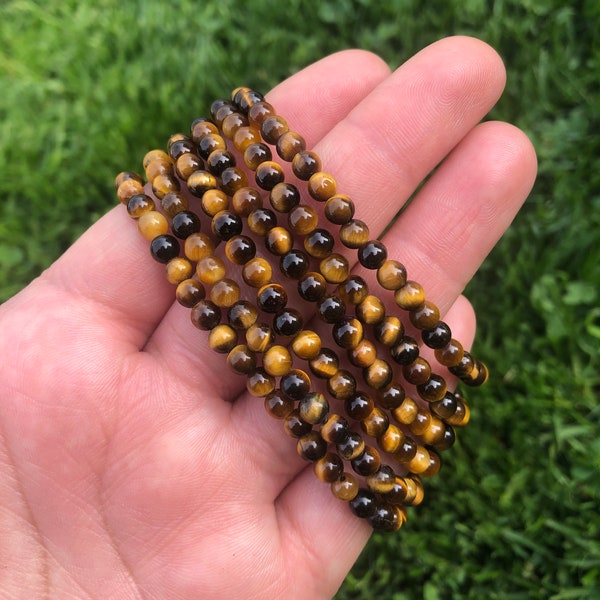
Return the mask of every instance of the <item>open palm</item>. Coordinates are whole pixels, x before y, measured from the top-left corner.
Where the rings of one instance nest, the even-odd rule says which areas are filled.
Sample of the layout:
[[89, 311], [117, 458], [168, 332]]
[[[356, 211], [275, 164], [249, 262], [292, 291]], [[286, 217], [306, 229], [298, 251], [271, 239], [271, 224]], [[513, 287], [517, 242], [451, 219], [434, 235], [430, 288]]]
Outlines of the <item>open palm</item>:
[[[187, 310], [173, 302], [174, 292], [121, 206], [99, 220], [60, 260], [17, 296], [0, 307], [0, 350], [4, 361], [0, 405], [0, 596], [12, 598], [327, 598], [334, 594], [370, 535], [367, 525], [353, 516], [312, 473], [279, 423], [266, 415], [261, 401], [246, 394], [244, 380], [229, 373], [222, 356], [208, 350], [205, 333], [193, 328]], [[384, 238], [391, 257], [399, 258], [441, 309], [459, 340], [473, 340], [474, 314], [460, 292], [511, 221], [532, 186], [536, 159], [526, 136], [510, 125], [494, 122], [479, 124], [502, 92], [505, 74], [499, 57], [486, 45], [470, 38], [450, 38], [428, 47], [392, 74], [378, 57], [362, 51], [347, 51], [325, 58], [279, 85], [266, 97], [321, 156], [325, 170], [336, 175], [339, 189], [354, 198], [358, 217], [368, 223], [374, 234], [382, 232], [426, 175], [446, 158]]]

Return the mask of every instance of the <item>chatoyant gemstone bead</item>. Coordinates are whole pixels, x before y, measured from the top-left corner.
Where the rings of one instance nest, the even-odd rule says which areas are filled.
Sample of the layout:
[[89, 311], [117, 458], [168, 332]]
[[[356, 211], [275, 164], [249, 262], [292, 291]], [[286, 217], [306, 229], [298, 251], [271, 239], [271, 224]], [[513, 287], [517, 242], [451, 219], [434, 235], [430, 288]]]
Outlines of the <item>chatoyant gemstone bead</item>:
[[411, 311], [420, 308], [425, 301], [425, 294], [421, 285], [414, 281], [409, 280], [401, 287], [397, 289], [394, 296], [397, 305], [402, 309]]
[[264, 353], [262, 365], [267, 373], [275, 377], [279, 377], [290, 372], [293, 362], [292, 357], [289, 351], [286, 347], [279, 345], [273, 345]]
[[209, 336], [209, 345], [213, 351], [221, 353], [229, 353], [237, 344], [237, 333], [230, 325], [224, 324], [219, 324], [210, 331]]
[[338, 284], [344, 282], [348, 278], [349, 272], [349, 264], [347, 259], [342, 255], [337, 253], [333, 253], [321, 260], [319, 269], [324, 278], [330, 283], [336, 283]]
[[298, 439], [297, 448], [298, 453], [303, 459], [314, 462], [324, 457], [327, 451], [327, 444], [323, 440], [318, 432], [314, 431], [311, 431]]
[[279, 419], [284, 419], [288, 417], [294, 409], [294, 401], [284, 396], [279, 390], [275, 390], [266, 396], [264, 402], [266, 411], [273, 417]]
[[245, 331], [256, 323], [258, 312], [255, 306], [247, 300], [239, 300], [230, 307], [228, 311], [228, 320], [231, 326], [240, 331]]
[[385, 346], [391, 347], [396, 345], [404, 335], [404, 326], [401, 320], [397, 317], [388, 315], [378, 323], [375, 326], [373, 331], [376, 339]]
[[368, 518], [374, 515], [378, 506], [377, 500], [375, 494], [369, 490], [361, 488], [358, 491], [356, 495], [349, 503], [350, 508], [355, 515], [360, 518]]
[[333, 413], [328, 415], [325, 421], [321, 426], [321, 435], [326, 441], [335, 444], [340, 444], [346, 441], [350, 433], [350, 427], [348, 421], [343, 416]]
[[186, 279], [178, 284], [176, 291], [176, 299], [181, 305], [187, 308], [191, 308], [201, 300], [205, 299], [205, 290], [202, 284], [198, 280], [192, 279]]
[[303, 324], [303, 317], [296, 309], [286, 308], [280, 311], [274, 316], [273, 323], [273, 330], [279, 335], [285, 337], [292, 337], [297, 335], [302, 330]]
[[196, 233], [187, 237], [184, 243], [184, 255], [190, 260], [196, 262], [204, 258], [212, 255], [214, 251], [214, 245], [211, 238], [207, 235], [203, 233]]
[[304, 329], [293, 339], [292, 346], [292, 350], [296, 356], [304, 360], [312, 360], [318, 356], [321, 350], [322, 344], [320, 336], [313, 331]]
[[327, 388], [330, 394], [335, 398], [339, 400], [344, 400], [351, 397], [356, 392], [356, 381], [354, 377], [350, 372], [340, 368], [327, 382]]
[[440, 315], [439, 310], [432, 302], [425, 301], [420, 307], [412, 311], [409, 316], [412, 324], [419, 329], [430, 329], [438, 323]]
[[332, 333], [334, 340], [339, 347], [346, 349], [353, 349], [360, 343], [363, 338], [363, 327], [360, 321], [353, 317], [343, 317], [335, 323], [332, 329]]
[[221, 310], [212, 301], [204, 299], [200, 301], [192, 308], [191, 315], [191, 320], [196, 327], [202, 330], [211, 330], [219, 324], [221, 319]]
[[175, 236], [181, 239], [185, 239], [191, 235], [200, 231], [201, 224], [198, 216], [193, 211], [185, 210], [177, 213], [172, 219], [171, 228]]
[[320, 171], [313, 174], [308, 181], [308, 190], [311, 197], [320, 202], [325, 202], [335, 194], [337, 185], [335, 178], [331, 175], [321, 171]]
[[279, 156], [287, 162], [291, 162], [299, 152], [303, 152], [306, 148], [306, 143], [303, 137], [299, 133], [292, 131], [287, 131], [280, 136], [276, 143], [276, 149]]
[[299, 205], [301, 197], [298, 189], [294, 184], [282, 181], [277, 183], [270, 189], [269, 200], [274, 210], [281, 213], [289, 213], [295, 207]]
[[341, 194], [336, 194], [328, 199], [325, 205], [324, 210], [325, 216], [332, 224], [343, 225], [349, 222], [353, 218], [355, 210], [354, 203], [348, 196]]
[[314, 469], [315, 474], [320, 481], [327, 483], [333, 483], [338, 481], [342, 475], [344, 466], [342, 461], [339, 456], [331, 452], [327, 452], [325, 455], [315, 462]]
[[251, 395], [258, 397], [264, 397], [271, 393], [275, 388], [275, 379], [271, 376], [262, 368], [258, 367], [252, 372], [247, 375], [247, 388]]
[[255, 210], [262, 208], [262, 198], [258, 190], [250, 187], [246, 187], [237, 190], [233, 195], [231, 199], [231, 208], [238, 216], [246, 218]]
[[298, 179], [308, 181], [311, 177], [321, 169], [321, 161], [317, 154], [311, 151], [303, 151], [298, 153], [293, 157], [292, 164], [292, 169], [295, 175]]
[[304, 238], [304, 247], [307, 253], [314, 258], [321, 259], [326, 258], [332, 251], [335, 245], [335, 241], [331, 233], [326, 230], [318, 228]]
[[259, 323], [257, 322], [247, 329], [246, 334], [246, 341], [248, 345], [253, 351], [263, 353], [274, 343], [275, 338], [274, 333], [271, 327], [264, 323]]
[[167, 219], [160, 212], [152, 210], [144, 213], [138, 218], [138, 230], [145, 239], [150, 241], [159, 236], [167, 234], [169, 227]]
[[236, 281], [228, 278], [225, 278], [215, 283], [210, 291], [210, 299], [218, 306], [224, 308], [229, 308], [237, 302], [239, 301], [241, 293], [240, 288]]
[[130, 217], [137, 219], [146, 212], [153, 211], [155, 210], [155, 204], [153, 199], [144, 193], [132, 195], [127, 202], [127, 210]]
[[351, 473], [347, 472], [343, 472], [338, 479], [331, 484], [331, 491], [336, 498], [346, 502], [349, 502], [355, 499], [359, 490], [359, 486], [357, 478]]
[[375, 270], [380, 268], [387, 258], [387, 250], [383, 243], [377, 240], [371, 240], [360, 247], [357, 254], [359, 262], [366, 268]]
[[282, 256], [291, 251], [293, 247], [293, 236], [285, 227], [277, 226], [269, 230], [265, 238], [265, 245], [268, 251], [275, 255]]
[[278, 184], [284, 182], [284, 173], [282, 167], [277, 163], [273, 161], [263, 161], [257, 166], [255, 173], [255, 180], [258, 186], [264, 190], [270, 191]]
[[254, 242], [250, 237], [243, 235], [236, 235], [230, 238], [229, 238], [225, 245], [225, 253], [228, 260], [232, 263], [238, 265], [243, 265], [256, 256], [256, 247]]
[[189, 279], [193, 273], [193, 268], [191, 263], [186, 258], [180, 257], [175, 257], [166, 264], [166, 277], [168, 282], [177, 285], [183, 281]]
[[180, 245], [176, 238], [168, 234], [162, 234], [153, 238], [150, 247], [150, 251], [153, 258], [157, 261], [165, 264], [179, 255], [180, 249]]
[[348, 248], [355, 249], [361, 248], [366, 245], [369, 240], [369, 230], [367, 225], [363, 221], [356, 219], [352, 219], [340, 227], [339, 233], [341, 242]]
[[260, 310], [269, 313], [277, 313], [285, 308], [288, 298], [285, 288], [279, 284], [274, 283], [270, 283], [263, 286], [258, 290], [257, 297], [257, 305]]
[[329, 405], [324, 395], [319, 392], [309, 392], [301, 399], [298, 406], [300, 417], [305, 421], [313, 425], [317, 425], [323, 421], [327, 415], [329, 410]]
[[209, 189], [204, 192], [201, 198], [201, 206], [204, 213], [209, 216], [212, 217], [228, 209], [229, 203], [229, 197], [221, 189]]
[[327, 283], [324, 277], [319, 272], [308, 272], [299, 279], [297, 288], [300, 295], [303, 299], [309, 302], [317, 302], [323, 298], [327, 291]]
[[322, 348], [318, 355], [314, 359], [310, 360], [309, 365], [312, 373], [316, 376], [323, 379], [330, 379], [338, 370], [339, 366], [339, 362], [337, 354], [329, 348]]
[[392, 290], [396, 290], [402, 287], [406, 282], [406, 269], [400, 262], [390, 259], [386, 259], [379, 267], [377, 271], [377, 279], [380, 285], [385, 289]]

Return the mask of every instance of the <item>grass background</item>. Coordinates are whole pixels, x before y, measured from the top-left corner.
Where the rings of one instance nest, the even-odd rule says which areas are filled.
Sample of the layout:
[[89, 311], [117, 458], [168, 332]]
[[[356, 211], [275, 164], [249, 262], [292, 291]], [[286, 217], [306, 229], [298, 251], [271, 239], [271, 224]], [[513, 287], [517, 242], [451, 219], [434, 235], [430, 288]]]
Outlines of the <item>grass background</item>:
[[338, 594], [338, 599], [550, 598], [554, 600], [600, 598], [600, 409], [599, 405], [600, 289], [600, 116], [600, 4], [592, 0], [567, 3], [544, 0], [400, 0], [268, 1], [146, 1], [2, 0], [0, 12], [0, 301], [7, 299], [44, 268], [113, 203], [112, 177], [123, 168], [137, 169], [142, 150], [161, 145], [171, 132], [181, 130], [213, 100], [243, 82], [264, 90], [325, 54], [351, 46], [377, 51], [393, 68], [430, 42], [450, 34], [470, 34], [484, 39], [502, 54], [508, 70], [508, 90], [490, 116], [514, 122], [530, 134], [540, 157], [539, 177], [531, 197], [508, 234], [490, 256], [467, 292], [479, 312], [478, 355], [484, 356], [495, 374], [485, 389], [474, 396], [472, 421], [448, 457], [442, 476], [429, 482], [425, 501], [397, 536], [374, 536]]

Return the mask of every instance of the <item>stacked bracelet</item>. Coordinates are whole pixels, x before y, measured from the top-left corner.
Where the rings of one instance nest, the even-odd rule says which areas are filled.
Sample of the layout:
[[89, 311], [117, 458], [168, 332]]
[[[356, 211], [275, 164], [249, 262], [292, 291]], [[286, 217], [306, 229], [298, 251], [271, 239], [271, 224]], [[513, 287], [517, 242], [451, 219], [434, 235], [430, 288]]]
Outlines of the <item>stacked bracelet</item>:
[[[371, 238], [367, 224], [354, 217], [355, 205], [348, 196], [337, 192], [336, 180], [321, 169], [321, 160], [263, 97], [249, 88], [237, 88], [229, 100], [217, 100], [210, 106], [210, 118], [195, 119], [189, 135], [175, 134], [168, 140], [167, 151], [153, 149], [144, 156], [143, 167], [153, 195], [147, 194], [143, 177], [131, 172], [122, 172], [114, 179], [118, 197], [149, 243], [152, 258], [166, 265], [167, 280], [176, 286], [176, 301], [191, 310], [192, 324], [209, 332], [209, 347], [226, 355], [229, 368], [246, 378], [247, 390], [262, 399], [270, 416], [283, 420], [286, 433], [297, 440], [298, 454], [313, 463], [316, 476], [331, 486], [332, 493], [378, 530], [395, 531], [405, 522], [405, 506], [420, 504], [424, 496], [421, 478], [436, 475], [441, 466], [440, 453], [454, 444], [454, 428], [468, 423], [470, 411], [462, 395], [448, 390], [445, 380], [421, 354], [418, 339], [408, 334], [401, 316], [387, 314], [385, 306], [335, 244], [357, 251], [358, 265], [375, 272], [378, 285], [394, 294], [394, 300], [441, 366], [470, 386], [483, 385], [489, 374], [484, 364], [462, 348], [419, 283], [409, 280], [403, 264], [388, 257], [383, 242]], [[310, 304], [319, 319], [332, 327], [330, 348], [316, 332], [305, 328], [301, 311], [289, 304], [293, 295]], [[330, 229], [319, 226], [319, 214], [312, 201], [322, 204], [326, 220], [339, 229], [337, 239]], [[274, 153], [291, 165], [292, 182], [282, 165], [273, 159]], [[259, 255], [261, 241], [266, 250], [276, 261]], [[356, 378], [360, 373], [368, 391], [361, 390]], [[416, 392], [414, 398], [407, 395], [406, 385]], [[306, 194], [297, 185], [306, 181]], [[278, 270], [284, 283], [276, 282]], [[363, 436], [374, 439], [369, 446]]]

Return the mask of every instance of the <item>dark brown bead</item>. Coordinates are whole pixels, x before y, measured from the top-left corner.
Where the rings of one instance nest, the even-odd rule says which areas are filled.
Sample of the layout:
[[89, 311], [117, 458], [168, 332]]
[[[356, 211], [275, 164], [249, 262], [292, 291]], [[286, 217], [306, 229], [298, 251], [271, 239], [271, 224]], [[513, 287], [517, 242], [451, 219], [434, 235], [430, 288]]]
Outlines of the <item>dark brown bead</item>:
[[277, 335], [285, 337], [292, 337], [298, 334], [301, 330], [303, 326], [303, 318], [297, 310], [290, 308], [286, 308], [276, 314], [273, 320], [273, 329]]
[[402, 512], [398, 507], [382, 504], [378, 504], [374, 513], [374, 514], [368, 517], [368, 522], [375, 531], [394, 532], [398, 530], [404, 522]]
[[324, 379], [328, 379], [334, 375], [338, 371], [339, 365], [337, 354], [330, 349], [323, 347], [318, 355], [308, 363], [313, 374], [318, 377]]
[[375, 325], [381, 322], [385, 317], [385, 307], [381, 299], [374, 295], [368, 294], [356, 307], [355, 313], [358, 319], [363, 323], [367, 325]]
[[447, 387], [444, 379], [440, 376], [434, 373], [432, 373], [428, 380], [424, 383], [417, 386], [417, 391], [422, 399], [428, 402], [440, 401], [446, 393]]
[[343, 256], [337, 253], [333, 253], [321, 260], [319, 267], [321, 273], [329, 283], [334, 283], [338, 284], [344, 282], [348, 278], [349, 272], [349, 264], [347, 259]]
[[210, 237], [203, 233], [196, 233], [186, 238], [184, 245], [184, 253], [187, 258], [192, 261], [198, 261], [205, 257], [213, 255], [214, 250], [214, 245]]
[[343, 472], [339, 479], [331, 484], [331, 490], [333, 495], [338, 499], [347, 502], [349, 502], [355, 498], [359, 490], [359, 485], [355, 476], [347, 472]]
[[369, 367], [377, 359], [377, 350], [374, 344], [370, 341], [363, 338], [354, 348], [348, 351], [348, 356], [351, 363], [355, 366], [361, 368]]
[[432, 418], [430, 413], [428, 410], [419, 408], [416, 417], [413, 422], [409, 425], [409, 429], [412, 434], [418, 436], [422, 435], [424, 431], [428, 428]]
[[256, 353], [244, 344], [239, 344], [230, 350], [228, 354], [227, 361], [228, 365], [234, 372], [246, 375], [255, 371], [256, 365]]
[[373, 410], [374, 406], [373, 399], [366, 393], [360, 391], [353, 394], [345, 400], [345, 406], [346, 414], [352, 419], [359, 421], [361, 421], [369, 416]]
[[210, 299], [218, 306], [224, 308], [229, 308], [240, 299], [240, 289], [238, 283], [231, 279], [224, 278], [213, 285], [210, 294]]
[[187, 186], [189, 191], [195, 196], [202, 197], [206, 191], [217, 188], [218, 184], [216, 177], [208, 171], [204, 170], [199, 170], [192, 173], [187, 180]]
[[312, 425], [304, 421], [300, 418], [298, 409], [294, 409], [285, 419], [284, 427], [288, 435], [295, 438], [300, 438], [308, 433], [312, 430]]
[[457, 406], [457, 400], [453, 393], [447, 391], [442, 399], [435, 401], [430, 404], [430, 409], [433, 414], [442, 419], [445, 420], [450, 417], [456, 412]]
[[372, 364], [363, 370], [363, 377], [368, 386], [376, 390], [381, 390], [391, 383], [393, 375], [393, 371], [389, 363], [383, 359], [377, 358]]
[[161, 206], [166, 215], [172, 218], [179, 212], [183, 210], [187, 210], [189, 206], [188, 201], [180, 192], [171, 192], [163, 197], [161, 200]]
[[276, 149], [279, 156], [287, 162], [291, 162], [298, 152], [303, 152], [306, 148], [306, 144], [304, 138], [299, 133], [292, 131], [287, 131], [279, 137], [276, 143]]
[[396, 303], [401, 309], [412, 311], [418, 309], [425, 301], [425, 294], [421, 285], [416, 282], [408, 280], [405, 285], [398, 289], [396, 291], [394, 295]]
[[228, 209], [229, 203], [229, 198], [222, 190], [216, 189], [209, 189], [202, 195], [201, 202], [201, 206], [204, 213], [212, 218], [219, 213]]
[[224, 210], [217, 213], [213, 218], [211, 224], [212, 232], [222, 240], [226, 241], [235, 236], [240, 235], [243, 227], [243, 224], [241, 218], [232, 212]]
[[396, 476], [392, 468], [388, 465], [383, 464], [373, 473], [366, 478], [366, 484], [371, 491], [377, 494], [385, 494], [390, 492], [393, 490]]
[[407, 493], [407, 486], [403, 477], [396, 477], [395, 480], [394, 485], [391, 490], [384, 495], [384, 500], [392, 505], [397, 506], [404, 504], [406, 499]]
[[348, 422], [344, 417], [337, 414], [330, 414], [321, 426], [321, 436], [328, 442], [336, 444], [340, 444], [346, 441], [350, 432], [350, 427]]
[[245, 172], [238, 167], [231, 166], [224, 169], [220, 175], [221, 179], [221, 188], [227, 195], [231, 196], [238, 190], [248, 186], [248, 180]]
[[390, 351], [391, 356], [395, 362], [401, 365], [407, 365], [413, 363], [419, 355], [419, 347], [417, 341], [413, 338], [409, 336], [404, 336], [399, 343], [392, 347]]
[[345, 439], [341, 442], [337, 443], [336, 448], [341, 457], [347, 460], [352, 460], [362, 454], [365, 448], [365, 444], [363, 439], [357, 432], [349, 431]]
[[[231, 101], [224, 99], [218, 99], [213, 101], [210, 107], [210, 111], [211, 119], [215, 122], [218, 127], [220, 127], [222, 120], [229, 114], [235, 112], [235, 107]], [[221, 121], [218, 121], [217, 116], [218, 111], [223, 107], [227, 107], [229, 110], [223, 112], [226, 113], [222, 115]]]
[[344, 301], [349, 304], [357, 305], [365, 299], [369, 292], [367, 284], [363, 278], [357, 275], [352, 275], [342, 284], [338, 287], [337, 292]]
[[301, 204], [291, 209], [288, 216], [288, 223], [292, 232], [298, 235], [307, 235], [314, 231], [318, 223], [318, 217], [316, 212], [311, 206]]
[[327, 291], [327, 284], [323, 276], [317, 272], [308, 272], [299, 279], [298, 284], [298, 291], [300, 295], [305, 301], [314, 302], [321, 300]]
[[314, 431], [311, 431], [300, 438], [297, 443], [297, 449], [298, 453], [302, 458], [311, 462], [314, 462], [324, 457], [327, 451], [327, 444], [323, 440], [318, 432]]
[[248, 225], [251, 231], [257, 235], [264, 236], [268, 233], [268, 231], [277, 225], [277, 219], [274, 212], [272, 210], [265, 208], [260, 208], [251, 212], [248, 216]]
[[253, 211], [262, 208], [262, 198], [258, 190], [250, 187], [246, 187], [237, 190], [234, 194], [231, 200], [231, 208], [238, 216], [247, 218]]
[[357, 255], [360, 263], [367, 269], [378, 269], [385, 261], [387, 257], [387, 250], [383, 243], [377, 240], [371, 240], [360, 248]]
[[[206, 169], [212, 174], [218, 177], [221, 176], [229, 169], [235, 168], [236, 164], [235, 157], [229, 151], [222, 149], [217, 149], [210, 153], [206, 160]], [[232, 189], [238, 189], [242, 185], [232, 186]], [[227, 179], [231, 179], [231, 175], [236, 174], [233, 170]], [[239, 179], [240, 173], [236, 172]], [[231, 193], [228, 190], [227, 193]]]
[[187, 308], [191, 308], [201, 300], [205, 299], [205, 290], [202, 284], [198, 281], [194, 279], [186, 279], [178, 284], [176, 291], [176, 300], [182, 305]]
[[292, 249], [280, 258], [280, 271], [287, 277], [293, 279], [299, 279], [307, 273], [310, 265], [309, 257], [303, 252], [296, 249]]
[[344, 469], [343, 461], [334, 453], [329, 452], [314, 463], [314, 470], [315, 474], [320, 481], [328, 483], [333, 483], [339, 480], [343, 473], [343, 467]]
[[331, 233], [323, 229], [316, 229], [304, 238], [304, 247], [307, 253], [312, 257], [321, 259], [327, 257], [332, 251], [335, 244], [335, 240]]
[[337, 399], [344, 400], [353, 396], [356, 391], [356, 381], [354, 377], [350, 372], [340, 368], [327, 382], [327, 389], [332, 396]]
[[321, 350], [322, 345], [320, 336], [312, 331], [304, 329], [295, 337], [292, 343], [292, 350], [298, 357], [304, 360], [312, 360], [318, 356]]
[[260, 310], [269, 313], [276, 313], [284, 309], [287, 304], [288, 298], [285, 288], [279, 284], [273, 283], [260, 287], [257, 294], [257, 305]]
[[407, 365], [404, 365], [402, 370], [404, 378], [410, 383], [416, 385], [423, 384], [428, 381], [431, 375], [431, 368], [428, 362], [423, 357], [419, 357], [411, 363]]
[[282, 117], [278, 115], [273, 115], [265, 118], [261, 123], [260, 130], [261, 135], [265, 142], [269, 144], [276, 144], [279, 138], [285, 133], [289, 131], [289, 127], [286, 120]]
[[224, 324], [219, 324], [210, 331], [208, 342], [211, 349], [219, 353], [229, 353], [237, 344], [237, 333], [230, 325]]
[[248, 119], [250, 124], [255, 127], [259, 128], [266, 117], [276, 114], [274, 107], [269, 103], [263, 100], [263, 101], [255, 103], [249, 108], [248, 113]]
[[217, 150], [227, 150], [226, 142], [221, 135], [212, 133], [204, 136], [198, 143], [198, 153], [200, 157], [206, 160], [211, 153]]
[[370, 446], [366, 445], [362, 453], [351, 461], [352, 468], [358, 475], [367, 476], [374, 474], [379, 468], [381, 463], [379, 451]]
[[378, 404], [385, 409], [392, 410], [400, 406], [405, 397], [405, 392], [403, 387], [394, 381], [387, 386], [379, 391], [377, 398], [378, 398]]
[[464, 350], [463, 356], [460, 362], [455, 366], [449, 367], [449, 371], [453, 374], [458, 377], [462, 377], [466, 376], [471, 373], [475, 366], [475, 360], [472, 355], [468, 352]]
[[361, 427], [366, 435], [377, 438], [384, 434], [389, 425], [389, 420], [384, 411], [376, 407], [374, 407], [369, 415], [365, 419], [361, 420]]
[[444, 426], [444, 430], [441, 439], [435, 444], [434, 448], [439, 451], [444, 451], [450, 448], [454, 445], [455, 439], [455, 432], [452, 426], [445, 423]]
[[385, 346], [390, 347], [395, 346], [404, 335], [404, 327], [402, 322], [397, 316], [387, 316], [376, 324], [373, 331], [376, 339]]
[[293, 184], [282, 181], [276, 184], [271, 190], [269, 196], [271, 205], [276, 212], [288, 213], [295, 207], [299, 205], [300, 201], [300, 194], [298, 188]]
[[191, 315], [192, 323], [198, 328], [202, 330], [211, 330], [220, 323], [221, 317], [221, 309], [209, 300], [201, 300], [192, 308]]
[[347, 195], [337, 194], [327, 200], [324, 210], [325, 216], [332, 224], [343, 225], [351, 221], [355, 211], [354, 203]]
[[198, 216], [194, 212], [188, 211], [180, 211], [172, 218], [172, 231], [175, 236], [181, 239], [185, 239], [191, 235], [200, 231], [201, 224]]
[[274, 343], [275, 336], [271, 327], [264, 323], [255, 323], [246, 330], [246, 341], [249, 347], [256, 352], [266, 352], [269, 347]]
[[353, 349], [359, 344], [362, 339], [364, 334], [362, 325], [360, 321], [353, 317], [344, 317], [335, 323], [332, 329], [333, 338], [337, 345], [345, 349]]
[[435, 349], [443, 348], [445, 346], [451, 341], [451, 331], [448, 325], [442, 321], [438, 321], [433, 327], [422, 331], [421, 335], [424, 343], [429, 347]]
[[347, 248], [356, 249], [361, 248], [368, 243], [370, 235], [368, 226], [363, 221], [356, 219], [352, 219], [341, 226], [339, 232], [340, 240]]
[[272, 277], [272, 269], [270, 264], [265, 258], [255, 257], [247, 262], [243, 267], [242, 272], [242, 276], [246, 284], [252, 287], [259, 288], [271, 281]]
[[243, 265], [256, 256], [256, 247], [254, 241], [250, 238], [244, 235], [236, 235], [230, 238], [229, 238], [225, 246], [225, 253], [228, 260], [232, 263], [238, 265]]
[[276, 377], [280, 377], [290, 372], [293, 362], [292, 357], [289, 351], [286, 347], [279, 345], [273, 345], [264, 353], [262, 363], [265, 370], [268, 374]]
[[421, 476], [429, 478], [434, 476], [438, 474], [441, 468], [442, 463], [441, 458], [436, 452], [429, 448], [428, 450], [430, 457], [430, 462], [428, 468], [422, 472]]
[[284, 182], [284, 174], [283, 170], [279, 164], [273, 161], [263, 161], [257, 168], [255, 172], [255, 179], [258, 186], [265, 190], [271, 190], [278, 184]]
[[264, 102], [264, 96], [258, 92], [248, 87], [240, 87], [235, 89], [232, 95], [232, 101], [236, 106], [244, 115], [248, 114], [250, 110], [255, 104]]
[[308, 181], [312, 175], [321, 170], [321, 161], [317, 154], [311, 151], [303, 151], [298, 153], [293, 157], [292, 164], [292, 169], [297, 178], [306, 181]]
[[300, 417], [305, 421], [314, 425], [322, 423], [326, 417], [329, 411], [329, 405], [324, 395], [319, 392], [309, 392], [301, 399], [298, 406]]
[[256, 323], [258, 313], [256, 307], [251, 303], [245, 300], [239, 300], [230, 307], [228, 311], [228, 320], [231, 326], [238, 330], [242, 330], [244, 331]]
[[275, 379], [267, 373], [263, 368], [259, 367], [247, 375], [246, 386], [250, 394], [257, 397], [264, 397], [271, 393], [275, 388]]
[[127, 202], [127, 211], [130, 217], [136, 219], [146, 212], [154, 211], [156, 207], [153, 199], [145, 194], [143, 193], [131, 196]]
[[336, 194], [337, 183], [333, 175], [320, 171], [313, 174], [308, 181], [308, 190], [311, 197], [320, 202], [325, 202], [334, 195]]
[[271, 228], [265, 237], [265, 246], [270, 252], [276, 255], [281, 256], [291, 251], [293, 244], [293, 238], [291, 233], [286, 228], [279, 226]]
[[442, 365], [449, 367], [457, 366], [461, 363], [464, 353], [464, 349], [462, 345], [459, 341], [452, 338], [445, 346], [435, 349], [435, 356], [438, 362]]
[[417, 443], [410, 437], [406, 436], [400, 447], [393, 456], [401, 463], [405, 463], [411, 460], [416, 455], [417, 451]]
[[294, 401], [285, 397], [279, 390], [275, 390], [265, 397], [264, 404], [268, 414], [277, 419], [285, 419], [290, 415], [294, 408]]
[[419, 329], [429, 329], [439, 322], [440, 315], [439, 310], [432, 302], [425, 301], [420, 307], [412, 311], [409, 316], [412, 324]]
[[153, 258], [160, 263], [167, 263], [172, 259], [178, 256], [180, 251], [180, 244], [176, 238], [168, 234], [163, 234], [155, 237], [152, 241], [150, 247], [150, 251]]
[[446, 423], [459, 427], [465, 426], [469, 422], [470, 418], [470, 408], [462, 397], [456, 393], [455, 394], [457, 405], [454, 414], [446, 419]]
[[267, 161], [272, 161], [272, 153], [269, 147], [265, 144], [261, 142], [257, 142], [249, 145], [245, 150], [243, 156], [244, 163], [251, 171], [256, 171], [261, 164]]

